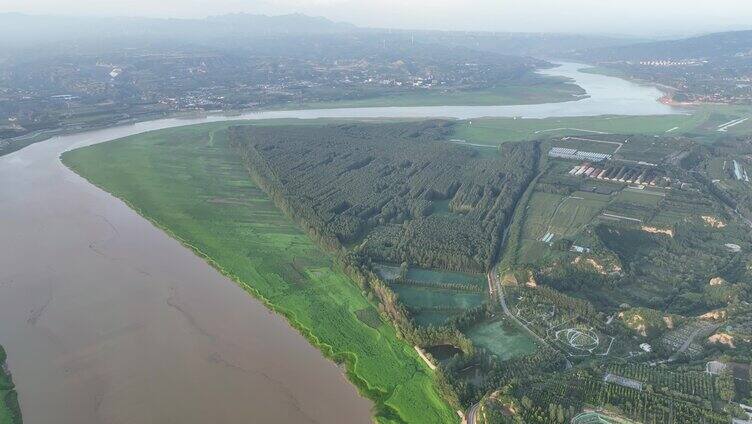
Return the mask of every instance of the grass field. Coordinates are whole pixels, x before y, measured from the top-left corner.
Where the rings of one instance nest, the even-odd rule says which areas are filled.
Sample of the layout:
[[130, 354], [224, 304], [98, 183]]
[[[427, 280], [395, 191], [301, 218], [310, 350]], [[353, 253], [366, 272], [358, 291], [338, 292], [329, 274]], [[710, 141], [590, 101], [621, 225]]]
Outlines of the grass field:
[[527, 355], [533, 353], [536, 349], [535, 342], [525, 333], [513, 325], [508, 325], [502, 320], [483, 322], [473, 327], [467, 332], [467, 336], [471, 339], [476, 346], [486, 349], [493, 354], [499, 357], [500, 360], [507, 360], [513, 357]]
[[599, 133], [628, 134], [669, 135], [691, 135], [711, 143], [721, 136], [748, 133], [752, 127], [752, 119], [729, 128], [727, 132], [718, 132], [718, 125], [740, 118], [752, 116], [752, 107], [745, 106], [704, 105], [688, 109], [689, 113], [683, 114], [656, 116], [604, 116], [532, 119], [514, 118], [486, 118], [461, 121], [456, 128], [453, 137], [473, 143], [492, 145], [496, 145], [511, 141], [528, 140], [566, 135], [595, 136]]
[[459, 122], [453, 137], [474, 143], [496, 145], [509, 141], [528, 140], [566, 135], [597, 135], [597, 132], [620, 133], [660, 134], [676, 126], [692, 128], [695, 117], [682, 115], [669, 115], [667, 116], [608, 116], [586, 117], [534, 119], [510, 118], [485, 118]]
[[553, 240], [574, 235], [592, 220], [607, 203], [607, 196], [598, 195], [593, 193], [577, 192], [567, 197], [555, 194], [540, 192], [534, 192], [528, 204], [522, 234], [523, 239], [536, 241], [548, 233], [554, 234]]
[[14, 389], [14, 385], [9, 374], [6, 371], [5, 365], [6, 357], [4, 349], [0, 345], [0, 424], [21, 424], [20, 410], [17, 399], [17, 395]]
[[665, 193], [657, 190], [646, 189], [642, 190], [624, 189], [614, 199], [615, 202], [635, 204], [641, 206], [653, 208], [657, 206], [660, 201], [664, 198]]
[[197, 126], [182, 127], [143, 134], [66, 153], [62, 156], [65, 164], [100, 187], [125, 201], [142, 215], [179, 240], [268, 306], [282, 315], [328, 357], [346, 365], [347, 375], [363, 395], [374, 401], [376, 419], [380, 422], [457, 422], [457, 416], [437, 393], [431, 372], [419, 358], [411, 346], [399, 340], [392, 327], [374, 318], [373, 306], [352, 281], [332, 265], [331, 257], [317, 248], [310, 239], [278, 210], [265, 194], [254, 185], [237, 157], [229, 148], [225, 129], [233, 123], [216, 123]]

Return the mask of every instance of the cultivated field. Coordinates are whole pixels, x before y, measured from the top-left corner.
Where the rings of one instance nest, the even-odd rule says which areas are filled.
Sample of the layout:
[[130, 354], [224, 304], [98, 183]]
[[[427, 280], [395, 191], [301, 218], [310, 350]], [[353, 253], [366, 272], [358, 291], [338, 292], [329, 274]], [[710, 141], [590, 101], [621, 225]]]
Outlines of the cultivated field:
[[225, 130], [230, 123], [218, 123], [152, 132], [67, 153], [62, 158], [67, 165], [97, 185], [125, 201], [141, 214], [172, 235], [276, 311], [281, 314], [327, 356], [346, 365], [348, 376], [363, 394], [374, 401], [376, 418], [380, 422], [456, 422], [457, 416], [441, 399], [434, 386], [432, 374], [409, 345], [397, 339], [394, 329], [380, 321], [373, 311], [374, 305], [366, 299], [356, 285], [333, 265], [330, 256], [317, 248], [309, 238], [281, 213], [261, 190], [254, 186], [236, 154], [228, 148]]

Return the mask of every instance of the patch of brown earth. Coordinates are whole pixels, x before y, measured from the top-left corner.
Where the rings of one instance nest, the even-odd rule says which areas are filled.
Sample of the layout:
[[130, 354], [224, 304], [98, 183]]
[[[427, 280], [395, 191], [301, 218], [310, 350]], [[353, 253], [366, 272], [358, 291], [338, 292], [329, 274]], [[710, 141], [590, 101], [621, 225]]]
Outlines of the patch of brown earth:
[[670, 236], [668, 237], [673, 237], [674, 233], [673, 229], [667, 228], [662, 228], [650, 226], [646, 226], [644, 225], [641, 227], [642, 231], [643, 231], [654, 234], [662, 234]]
[[702, 215], [701, 217], [704, 222], [708, 225], [713, 228], [723, 228], [727, 225], [722, 221], [714, 217], [710, 216]]
[[725, 333], [716, 333], [708, 338], [708, 342], [715, 344], [722, 344], [730, 347], [735, 349], [734, 338], [732, 335]]

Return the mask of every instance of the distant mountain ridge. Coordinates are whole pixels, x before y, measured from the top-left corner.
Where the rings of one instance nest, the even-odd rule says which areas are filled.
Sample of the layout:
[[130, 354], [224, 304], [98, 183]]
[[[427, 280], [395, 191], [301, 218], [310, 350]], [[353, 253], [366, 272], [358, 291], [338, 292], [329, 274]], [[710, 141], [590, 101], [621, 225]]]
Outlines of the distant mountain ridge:
[[586, 59], [599, 61], [620, 60], [628, 61], [655, 60], [721, 59], [748, 56], [752, 55], [752, 30], [723, 32], [676, 40], [662, 41], [582, 50], [575, 55]]
[[0, 48], [25, 48], [48, 43], [50, 40], [74, 42], [93, 39], [142, 38], [173, 39], [191, 42], [231, 37], [245, 37], [279, 35], [324, 34], [348, 32], [358, 28], [351, 24], [335, 22], [322, 17], [315, 17], [299, 14], [273, 16], [249, 14], [234, 14], [215, 16], [202, 19], [173, 19], [130, 17], [80, 17], [41, 15], [29, 15], [14, 13], [0, 14]]
[[253, 28], [257, 31], [261, 30], [265, 31], [282, 33], [325, 32], [336, 32], [353, 30], [359, 28], [352, 24], [341, 22], [335, 22], [323, 17], [310, 16], [298, 13], [273, 16], [242, 13], [237, 13], [207, 17], [205, 21], [212, 23], [219, 23], [234, 26], [239, 29], [242, 28]]
[[460, 46], [477, 50], [510, 55], [530, 56], [540, 58], [561, 59], [579, 50], [629, 45], [645, 40], [632, 38], [601, 35], [545, 33], [514, 33], [492, 32], [467, 33], [461, 32], [442, 32], [434, 31], [421, 34], [423, 36], [432, 36], [439, 42], [449, 45]]
[[369, 36], [382, 33], [388, 38], [401, 38], [409, 43], [418, 42], [440, 43], [450, 47], [459, 47], [505, 55], [544, 57], [554, 57], [579, 49], [631, 44], [640, 40], [607, 36], [568, 34], [482, 32], [403, 30], [393, 30], [382, 28], [363, 28], [349, 23], [335, 22], [323, 17], [315, 17], [297, 13], [276, 16], [242, 13], [221, 15], [198, 19], [146, 18], [140, 17], [86, 17], [0, 13], [0, 50], [21, 50], [40, 47], [48, 47], [58, 44], [97, 43], [103, 46], [110, 41], [142, 43], [168, 42], [175, 44], [196, 46], [239, 45], [249, 38], [312, 35], [362, 34]]

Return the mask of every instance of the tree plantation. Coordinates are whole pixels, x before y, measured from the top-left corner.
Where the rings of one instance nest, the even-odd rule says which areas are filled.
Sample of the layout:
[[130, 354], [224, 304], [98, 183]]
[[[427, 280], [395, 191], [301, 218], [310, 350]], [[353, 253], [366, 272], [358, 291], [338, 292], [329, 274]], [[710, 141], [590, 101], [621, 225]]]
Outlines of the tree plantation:
[[532, 177], [538, 157], [537, 143], [509, 144], [500, 153], [485, 157], [475, 149], [446, 142], [451, 123], [440, 120], [420, 123], [331, 125], [320, 127], [264, 127], [244, 126], [231, 129], [231, 140], [243, 156], [254, 178], [283, 208], [330, 247], [358, 245], [371, 259], [394, 263], [409, 262], [421, 266], [454, 270], [483, 272], [492, 266], [516, 201]]

